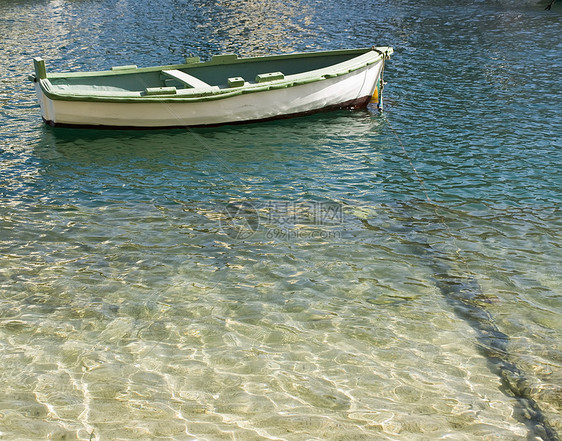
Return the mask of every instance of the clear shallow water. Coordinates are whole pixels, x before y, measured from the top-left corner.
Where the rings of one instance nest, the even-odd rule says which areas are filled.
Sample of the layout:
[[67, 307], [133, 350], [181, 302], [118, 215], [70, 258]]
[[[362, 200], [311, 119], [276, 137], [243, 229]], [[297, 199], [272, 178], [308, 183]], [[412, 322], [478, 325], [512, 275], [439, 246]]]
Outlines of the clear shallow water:
[[[244, 3], [233, 7], [225, 2], [0, 1], [2, 64], [0, 68], [0, 294], [0, 439], [287, 439], [527, 439], [548, 430], [545, 440], [560, 432], [562, 341], [560, 281], [561, 231], [560, 7], [548, 12], [532, 2], [456, 3], [425, 1], [412, 6], [389, 0], [373, 6], [354, 1], [342, 8], [332, 2]], [[386, 112], [341, 112], [273, 123], [189, 131], [105, 132], [51, 129], [42, 125], [31, 87], [25, 80], [32, 56], [43, 55], [53, 70], [105, 68], [120, 64], [149, 65], [180, 61], [184, 53], [207, 55], [230, 51], [247, 54], [373, 45], [393, 45], [396, 53], [387, 68]], [[533, 413], [535, 423], [520, 415]]]

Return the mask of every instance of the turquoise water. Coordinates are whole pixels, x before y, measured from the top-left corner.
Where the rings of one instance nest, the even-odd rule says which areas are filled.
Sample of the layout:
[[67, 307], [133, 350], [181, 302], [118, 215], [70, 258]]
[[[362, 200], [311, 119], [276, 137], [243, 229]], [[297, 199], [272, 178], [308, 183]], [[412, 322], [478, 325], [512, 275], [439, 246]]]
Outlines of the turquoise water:
[[[560, 4], [545, 12], [545, 3], [505, 1], [485, 2], [347, 2], [345, 7], [328, 1], [247, 2], [0, 0], [0, 439], [337, 440], [495, 440], [558, 439], [562, 432], [561, 203], [562, 196], [561, 37]], [[247, 55], [375, 45], [392, 45], [396, 52], [386, 69], [385, 110], [345, 111], [276, 122], [209, 129], [135, 132], [52, 129], [43, 125], [31, 85], [26, 80], [33, 56], [43, 56], [51, 70], [98, 69], [133, 63], [142, 66], [180, 62], [183, 56], [231, 52]]]

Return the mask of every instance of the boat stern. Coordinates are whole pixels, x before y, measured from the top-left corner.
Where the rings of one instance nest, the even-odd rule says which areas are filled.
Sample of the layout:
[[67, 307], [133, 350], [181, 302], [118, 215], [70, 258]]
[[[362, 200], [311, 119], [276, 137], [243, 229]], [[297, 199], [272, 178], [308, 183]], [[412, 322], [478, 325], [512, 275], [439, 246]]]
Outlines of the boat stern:
[[29, 75], [29, 78], [34, 84], [35, 89], [43, 120], [49, 124], [55, 124], [55, 114], [53, 101], [45, 95], [43, 88], [44, 87], [43, 83], [47, 82], [47, 76], [45, 62], [41, 57], [37, 57], [33, 59], [34, 67], [34, 74]]

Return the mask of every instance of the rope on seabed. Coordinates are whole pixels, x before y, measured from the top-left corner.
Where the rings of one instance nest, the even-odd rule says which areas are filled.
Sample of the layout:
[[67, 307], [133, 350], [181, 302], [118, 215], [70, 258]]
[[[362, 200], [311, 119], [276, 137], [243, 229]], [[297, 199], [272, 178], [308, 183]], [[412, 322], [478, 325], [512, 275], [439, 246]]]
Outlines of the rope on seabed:
[[[459, 278], [449, 275], [448, 266], [444, 263], [447, 259], [444, 253], [436, 251], [429, 243], [417, 243], [422, 247], [424, 252], [430, 252], [432, 256], [430, 265], [435, 275], [446, 276], [436, 280], [436, 285], [449, 303], [453, 306], [455, 313], [464, 320], [477, 332], [478, 348], [486, 357], [491, 371], [495, 373], [501, 378], [502, 390], [508, 397], [511, 393], [517, 401], [518, 406], [514, 406], [514, 411], [518, 420], [526, 425], [530, 432], [528, 436], [538, 436], [545, 441], [560, 441], [558, 435], [548, 422], [544, 414], [526, 386], [528, 380], [526, 376], [510, 358], [508, 350], [509, 336], [500, 331], [489, 311], [479, 305], [476, 296], [466, 292], [466, 288]], [[397, 140], [417, 179], [428, 203], [433, 209], [455, 246], [457, 255], [469, 274], [467, 261], [463, 258], [460, 248], [457, 244], [455, 238], [445, 220], [438, 212], [439, 205], [431, 199], [424, 181], [418, 172], [400, 137], [388, 119], [383, 113], [383, 118]], [[471, 275], [470, 280], [477, 284], [475, 277]], [[369, 225], [365, 220], [364, 224]]]

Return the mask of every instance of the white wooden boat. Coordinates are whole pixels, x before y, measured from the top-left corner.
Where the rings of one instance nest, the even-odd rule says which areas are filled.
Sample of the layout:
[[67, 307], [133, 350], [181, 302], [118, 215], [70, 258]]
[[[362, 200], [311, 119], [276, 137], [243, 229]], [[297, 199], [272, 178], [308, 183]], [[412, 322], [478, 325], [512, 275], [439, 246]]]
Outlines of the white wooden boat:
[[329, 51], [247, 58], [239, 58], [235, 55], [218, 55], [203, 63], [198, 57], [187, 58], [185, 64], [143, 68], [135, 66], [118, 66], [109, 71], [60, 73], [47, 73], [44, 60], [34, 58], [35, 73], [29, 77], [34, 81], [43, 119], [48, 124], [54, 126], [83, 126], [125, 128], [161, 128], [215, 125], [282, 118], [335, 109], [365, 107], [374, 98], [382, 105], [382, 74], [385, 60], [394, 52], [389, 46], [360, 49]]

